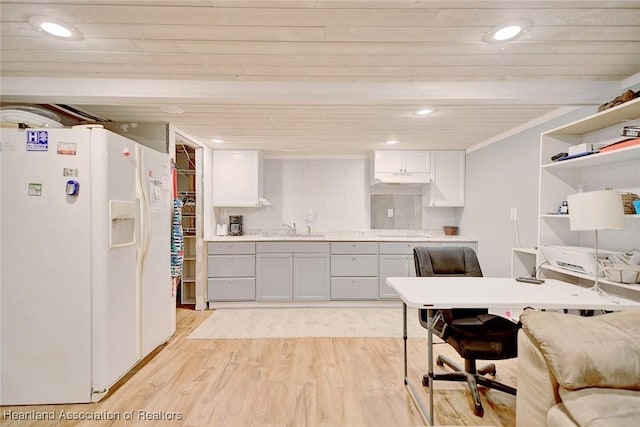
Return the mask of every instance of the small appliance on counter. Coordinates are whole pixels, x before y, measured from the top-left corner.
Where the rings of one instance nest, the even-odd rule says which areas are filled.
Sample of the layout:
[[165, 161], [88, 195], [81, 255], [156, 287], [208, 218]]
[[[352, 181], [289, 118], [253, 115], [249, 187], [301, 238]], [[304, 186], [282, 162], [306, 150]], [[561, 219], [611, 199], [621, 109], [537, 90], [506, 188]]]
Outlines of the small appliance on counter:
[[232, 236], [241, 236], [243, 233], [243, 229], [242, 224], [243, 220], [241, 215], [233, 215], [229, 216], [229, 235]]
[[217, 236], [227, 236], [228, 234], [228, 225], [223, 223], [224, 224], [217, 224]]

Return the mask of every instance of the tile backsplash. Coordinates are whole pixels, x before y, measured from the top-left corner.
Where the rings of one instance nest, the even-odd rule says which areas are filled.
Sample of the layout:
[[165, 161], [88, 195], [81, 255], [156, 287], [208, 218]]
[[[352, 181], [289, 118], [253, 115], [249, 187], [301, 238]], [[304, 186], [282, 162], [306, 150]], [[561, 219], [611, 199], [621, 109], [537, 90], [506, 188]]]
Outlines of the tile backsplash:
[[405, 219], [389, 228], [423, 229], [428, 231], [442, 230], [442, 225], [456, 225], [459, 221], [458, 208], [420, 208], [421, 188], [416, 186], [369, 186], [369, 160], [364, 158], [360, 159], [321, 159], [288, 158], [265, 158], [263, 168], [263, 196], [271, 205], [258, 208], [217, 208], [216, 216], [220, 218], [219, 222], [226, 222], [229, 215], [243, 215], [244, 227], [247, 231], [261, 229], [281, 229], [283, 223], [291, 224], [295, 221], [299, 231], [306, 232], [306, 225], [311, 226], [312, 230], [356, 230], [373, 228], [372, 221], [371, 200], [384, 195], [397, 195], [419, 200], [416, 205], [417, 212], [422, 211], [422, 219], [415, 211], [410, 214], [404, 215]]
[[420, 195], [402, 194], [376, 194], [371, 196], [371, 229], [411, 229], [420, 230], [422, 227], [422, 199]]
[[308, 224], [314, 229], [333, 230], [369, 229], [368, 164], [367, 159], [265, 159], [263, 174], [263, 197], [269, 201], [271, 205], [260, 208], [228, 208], [228, 214], [239, 214], [244, 216], [245, 229], [266, 229], [281, 228], [281, 224], [296, 222], [298, 229], [303, 230]]

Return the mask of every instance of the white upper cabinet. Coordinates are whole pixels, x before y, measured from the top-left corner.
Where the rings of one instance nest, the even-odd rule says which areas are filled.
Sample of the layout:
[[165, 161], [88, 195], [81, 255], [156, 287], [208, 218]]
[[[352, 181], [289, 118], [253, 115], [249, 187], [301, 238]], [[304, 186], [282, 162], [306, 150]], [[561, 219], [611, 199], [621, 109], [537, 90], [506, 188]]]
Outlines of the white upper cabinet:
[[381, 183], [427, 184], [430, 180], [430, 152], [426, 151], [411, 151], [387, 150], [374, 152], [372, 156], [372, 184]]
[[428, 193], [428, 197], [423, 197], [423, 206], [428, 207], [460, 207], [464, 206], [465, 192], [465, 151], [431, 151], [431, 185], [425, 188], [425, 193]]
[[213, 150], [213, 206], [222, 207], [244, 207], [259, 206], [259, 199], [261, 195], [261, 152], [254, 150]]

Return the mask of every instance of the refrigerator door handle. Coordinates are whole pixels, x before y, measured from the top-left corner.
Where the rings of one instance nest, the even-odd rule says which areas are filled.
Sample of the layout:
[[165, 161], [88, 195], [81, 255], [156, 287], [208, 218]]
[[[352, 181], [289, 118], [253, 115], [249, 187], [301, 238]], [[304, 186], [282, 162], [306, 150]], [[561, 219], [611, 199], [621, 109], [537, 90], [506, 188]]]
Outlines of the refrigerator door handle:
[[147, 187], [145, 185], [145, 174], [142, 165], [142, 151], [140, 145], [136, 145], [137, 173], [137, 188], [140, 213], [140, 229], [141, 237], [139, 262], [140, 272], [142, 269], [142, 263], [143, 263], [148, 251], [151, 231], [150, 225], [151, 221], [151, 215], [149, 203], [149, 196]]

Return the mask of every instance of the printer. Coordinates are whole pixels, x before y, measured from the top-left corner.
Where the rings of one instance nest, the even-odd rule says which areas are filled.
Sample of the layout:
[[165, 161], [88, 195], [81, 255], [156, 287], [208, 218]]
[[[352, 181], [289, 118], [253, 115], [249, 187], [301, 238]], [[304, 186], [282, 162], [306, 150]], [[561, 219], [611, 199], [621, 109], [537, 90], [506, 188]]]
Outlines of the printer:
[[[542, 251], [546, 259], [553, 265], [565, 269], [584, 274], [595, 276], [596, 270], [596, 264], [595, 249], [591, 248], [574, 246], [542, 246]], [[606, 260], [611, 255], [619, 255], [619, 252], [598, 249], [598, 258], [602, 261]], [[598, 275], [605, 276], [601, 268]]]

